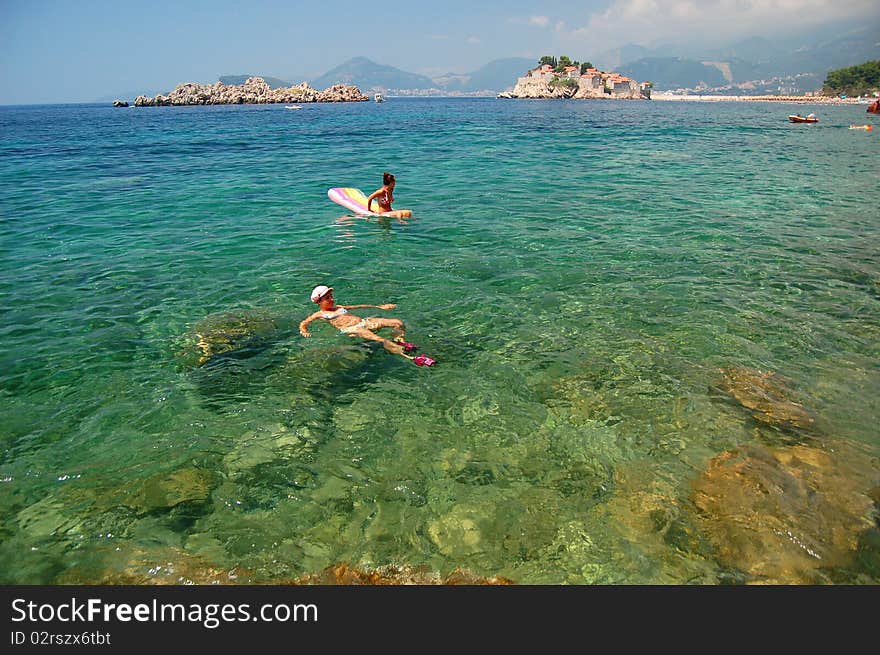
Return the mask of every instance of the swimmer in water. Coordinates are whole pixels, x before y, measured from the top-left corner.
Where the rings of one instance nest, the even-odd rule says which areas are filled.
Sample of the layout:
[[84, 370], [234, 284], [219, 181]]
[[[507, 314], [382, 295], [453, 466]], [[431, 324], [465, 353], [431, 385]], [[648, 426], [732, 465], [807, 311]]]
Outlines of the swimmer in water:
[[[303, 338], [312, 336], [307, 327], [313, 321], [319, 319], [325, 320], [346, 335], [380, 342], [387, 351], [399, 355], [412, 361], [419, 366], [430, 366], [434, 364], [434, 360], [424, 355], [413, 356], [408, 354], [417, 347], [405, 341], [405, 327], [403, 321], [393, 318], [359, 317], [348, 310], [371, 308], [390, 310], [396, 308], [396, 304], [371, 305], [367, 304], [349, 305], [337, 305], [333, 297], [333, 288], [322, 285], [314, 287], [310, 297], [311, 301], [319, 305], [320, 309], [309, 316], [300, 323], [299, 330]], [[394, 340], [387, 339], [374, 332], [384, 328], [391, 328]]]
[[[383, 172], [383, 186], [372, 193], [367, 199], [367, 209], [370, 211], [375, 211], [381, 215], [399, 219], [408, 218], [412, 215], [412, 210], [392, 210], [392, 203], [394, 199], [393, 192], [396, 184], [396, 180], [394, 175], [388, 172]], [[372, 204], [375, 199], [378, 206], [377, 210], [373, 209]]]

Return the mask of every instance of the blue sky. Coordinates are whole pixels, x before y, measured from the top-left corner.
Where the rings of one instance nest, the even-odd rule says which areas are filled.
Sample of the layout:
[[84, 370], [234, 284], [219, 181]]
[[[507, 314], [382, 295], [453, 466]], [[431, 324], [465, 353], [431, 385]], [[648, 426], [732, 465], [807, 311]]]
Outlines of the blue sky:
[[90, 102], [106, 96], [168, 92], [179, 82], [213, 82], [224, 74], [260, 74], [297, 82], [316, 77], [352, 57], [361, 56], [409, 71], [435, 75], [450, 72], [467, 73], [496, 58], [564, 54], [585, 61], [602, 51], [628, 43], [652, 44], [701, 38], [709, 44], [752, 35], [772, 36], [774, 29], [806, 27], [823, 21], [856, 18], [878, 20], [880, 5], [876, 0], [541, 0], [400, 2], [396, 0], [316, 2], [241, 0], [127, 2], [123, 0], [0, 0], [0, 104]]

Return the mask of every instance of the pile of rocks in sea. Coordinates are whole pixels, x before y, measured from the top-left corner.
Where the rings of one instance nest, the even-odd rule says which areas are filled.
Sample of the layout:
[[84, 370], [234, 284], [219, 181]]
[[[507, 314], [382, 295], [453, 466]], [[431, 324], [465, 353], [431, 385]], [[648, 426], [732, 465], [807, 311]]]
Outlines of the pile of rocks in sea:
[[283, 88], [270, 88], [262, 77], [250, 77], [241, 85], [228, 85], [220, 82], [210, 85], [191, 83], [182, 83], [167, 95], [159, 94], [152, 98], [142, 95], [137, 97], [134, 104], [139, 107], [146, 106], [219, 105], [234, 104], [306, 103], [313, 102], [353, 102], [369, 100], [369, 96], [364, 94], [355, 86], [337, 84], [323, 91], [318, 91], [305, 82], [299, 85]]

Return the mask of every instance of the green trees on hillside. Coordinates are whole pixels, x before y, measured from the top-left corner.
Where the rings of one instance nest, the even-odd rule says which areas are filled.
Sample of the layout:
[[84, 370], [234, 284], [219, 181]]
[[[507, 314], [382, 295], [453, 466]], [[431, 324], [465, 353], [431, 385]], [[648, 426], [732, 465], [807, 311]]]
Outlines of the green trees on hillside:
[[540, 58], [539, 62], [539, 66], [546, 65], [550, 65], [556, 73], [562, 73], [566, 67], [571, 66], [579, 67], [581, 73], [584, 73], [588, 68], [593, 68], [593, 64], [590, 62], [581, 63], [576, 60], [571, 60], [567, 55], [560, 55], [558, 59], [555, 56], [547, 55]]
[[555, 87], [562, 87], [576, 90], [578, 87], [578, 83], [576, 80], [568, 78], [560, 79], [561, 78], [556, 78], [548, 83], [548, 86], [552, 88]]
[[569, 57], [565, 55], [560, 55], [557, 66], [555, 68], [555, 72], [562, 72], [566, 67], [574, 65]]
[[874, 60], [855, 66], [829, 71], [823, 84], [823, 93], [827, 95], [836, 95], [840, 94], [855, 95], [867, 94], [880, 89], [880, 60]]

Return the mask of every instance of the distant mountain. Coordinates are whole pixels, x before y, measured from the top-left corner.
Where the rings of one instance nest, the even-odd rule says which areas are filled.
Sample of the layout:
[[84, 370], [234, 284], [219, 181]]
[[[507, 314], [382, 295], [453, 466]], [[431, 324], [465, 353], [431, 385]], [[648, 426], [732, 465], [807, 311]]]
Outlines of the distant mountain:
[[865, 61], [880, 59], [880, 22], [867, 23], [837, 22], [776, 38], [752, 37], [718, 47], [701, 49], [690, 45], [664, 45], [652, 48], [629, 45], [600, 54], [594, 62], [606, 70], [617, 70], [640, 81], [652, 81], [658, 90], [685, 88], [695, 89], [701, 86], [715, 87], [745, 85], [755, 91], [762, 89], [772, 92], [786, 87], [791, 93], [818, 89], [828, 70], [860, 64]]
[[832, 69], [857, 65], [865, 61], [880, 59], [880, 25], [868, 26], [839, 35], [830, 35], [802, 45], [781, 58], [781, 62], [790, 71], [797, 70], [825, 74]]
[[630, 44], [598, 55], [595, 61], [609, 68], [628, 64], [643, 58], [681, 58], [702, 61], [726, 61], [737, 60], [751, 63], [761, 75], [793, 75], [806, 72], [826, 72], [832, 68], [853, 65], [865, 61], [880, 58], [880, 22], [876, 21], [865, 23], [848, 21], [827, 24], [776, 38], [752, 37], [712, 48], [696, 48], [687, 44], [675, 45], [669, 44], [648, 48]]
[[651, 81], [657, 90], [668, 90], [682, 88], [709, 87], [715, 87], [727, 84], [726, 76], [719, 67], [688, 59], [678, 58], [671, 58], [652, 57], [640, 59], [618, 68], [619, 72], [640, 82]]
[[759, 66], [749, 62], [737, 59], [714, 61], [697, 61], [692, 59], [677, 57], [646, 57], [620, 67], [618, 71], [639, 81], [652, 81], [656, 90], [669, 90], [683, 88], [716, 87], [739, 84], [759, 79], [765, 76], [770, 77]]
[[445, 74], [432, 76], [435, 87], [445, 92], [452, 92], [457, 93], [464, 92], [469, 85], [470, 76], [466, 74], [449, 72]]
[[707, 54], [712, 58], [736, 58], [749, 61], [756, 65], [764, 75], [792, 75], [809, 72], [823, 74], [834, 68], [854, 65], [868, 60], [880, 58], [880, 21], [866, 24], [849, 22], [826, 25], [796, 34], [773, 40], [757, 37], [736, 42]]
[[514, 85], [517, 78], [525, 75], [528, 70], [535, 67], [538, 63], [535, 59], [525, 58], [507, 58], [492, 61], [479, 69], [467, 75], [468, 79], [461, 90], [468, 92], [481, 91], [485, 90], [498, 92]]
[[627, 44], [623, 46], [599, 53], [589, 61], [602, 70], [616, 70], [620, 65], [651, 56], [661, 56], [653, 50], [643, 46], [635, 44]]
[[338, 83], [357, 86], [364, 94], [373, 91], [395, 89], [430, 89], [436, 86], [433, 80], [426, 76], [401, 70], [391, 66], [378, 64], [364, 57], [357, 57], [347, 61], [314, 80], [310, 81], [311, 86], [318, 89], [323, 89]]
[[[726, 87], [728, 92], [801, 92], [820, 89], [828, 71], [880, 59], [880, 22], [854, 22], [850, 21], [824, 25], [776, 38], [753, 37], [724, 45], [704, 48], [691, 42], [669, 43], [651, 47], [629, 44], [602, 53], [581, 55], [603, 70], [620, 72], [640, 82], [651, 81], [657, 90], [688, 89]], [[424, 95], [489, 92], [495, 93], [511, 88], [525, 72], [538, 64], [537, 59], [509, 58], [495, 60], [470, 73], [452, 73], [431, 77], [380, 64], [363, 57], [356, 57], [310, 81], [311, 86], [319, 90], [340, 83], [357, 85], [363, 93], [388, 92], [404, 94], [412, 92]], [[132, 101], [138, 95], [154, 96], [158, 93], [169, 93], [170, 89], [104, 96], [97, 102], [111, 102], [115, 98]], [[225, 75], [218, 79], [227, 84], [241, 84], [251, 75]], [[294, 83], [262, 75], [271, 88], [288, 87]]]
[[389, 91], [422, 91], [434, 89], [439, 93], [473, 93], [481, 91], [495, 93], [513, 86], [517, 78], [525, 74], [528, 69], [537, 65], [537, 61], [530, 58], [509, 58], [494, 60], [470, 73], [450, 73], [433, 77], [405, 71], [391, 66], [378, 64], [364, 57], [357, 57], [346, 62], [310, 82], [311, 86], [318, 88], [324, 88], [336, 83], [352, 84], [358, 86], [362, 92]]
[[651, 81], [656, 91], [674, 91], [682, 89], [717, 94], [759, 95], [774, 94], [800, 94], [821, 89], [823, 77], [815, 74], [801, 73], [794, 75], [774, 75], [762, 73], [758, 65], [738, 60], [728, 61], [696, 61], [691, 59], [651, 57], [632, 62], [619, 68], [620, 72], [641, 82]]
[[219, 82], [228, 85], [243, 85], [247, 79], [251, 77], [262, 77], [270, 88], [286, 88], [294, 85], [293, 84], [284, 80], [277, 78], [261, 75], [225, 75], [219, 77]]

